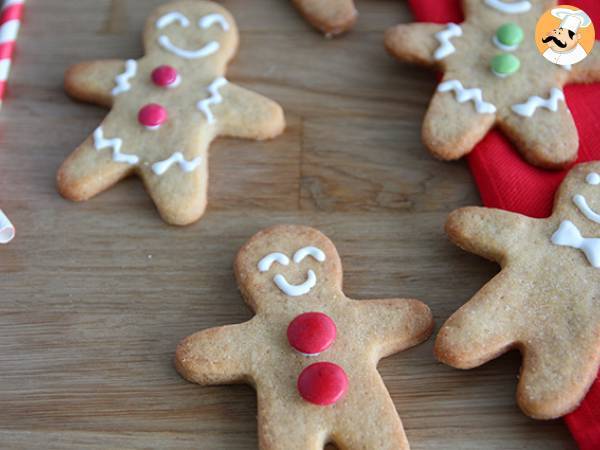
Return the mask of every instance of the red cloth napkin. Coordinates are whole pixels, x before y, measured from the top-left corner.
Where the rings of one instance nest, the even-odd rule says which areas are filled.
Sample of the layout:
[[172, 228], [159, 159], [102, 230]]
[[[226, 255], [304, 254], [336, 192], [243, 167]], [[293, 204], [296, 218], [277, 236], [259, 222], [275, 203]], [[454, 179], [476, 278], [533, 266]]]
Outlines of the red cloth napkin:
[[[555, 191], [568, 171], [557, 172], [546, 171], [530, 165], [523, 160], [500, 131], [492, 130], [468, 157], [468, 163], [477, 185], [484, 205], [517, 212], [534, 217], [546, 217], [550, 215]], [[575, 119], [580, 137], [580, 144], [578, 162], [600, 160], [600, 85], [567, 85], [565, 92], [568, 105]], [[581, 450], [600, 450], [600, 379], [599, 377], [578, 409], [564, 418]], [[461, 0], [408, 0], [417, 21], [443, 23], [454, 22], [459, 23], [463, 21]], [[600, 0], [569, 0], [561, 2], [583, 9], [590, 15], [597, 30], [600, 30]], [[600, 52], [600, 42], [593, 51]]]

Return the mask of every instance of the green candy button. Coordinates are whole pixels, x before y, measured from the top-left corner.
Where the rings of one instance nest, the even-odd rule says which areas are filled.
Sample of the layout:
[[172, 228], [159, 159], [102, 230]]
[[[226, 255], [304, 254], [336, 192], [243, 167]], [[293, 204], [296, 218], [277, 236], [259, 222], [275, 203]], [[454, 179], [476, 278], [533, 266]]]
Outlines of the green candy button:
[[519, 45], [523, 41], [524, 35], [522, 28], [514, 23], [507, 23], [498, 28], [496, 35], [499, 42], [504, 45], [509, 47], [513, 47]]
[[496, 55], [491, 62], [491, 68], [493, 72], [497, 75], [501, 77], [505, 77], [513, 74], [519, 70], [520, 66], [520, 60], [515, 56], [511, 54], [505, 53]]

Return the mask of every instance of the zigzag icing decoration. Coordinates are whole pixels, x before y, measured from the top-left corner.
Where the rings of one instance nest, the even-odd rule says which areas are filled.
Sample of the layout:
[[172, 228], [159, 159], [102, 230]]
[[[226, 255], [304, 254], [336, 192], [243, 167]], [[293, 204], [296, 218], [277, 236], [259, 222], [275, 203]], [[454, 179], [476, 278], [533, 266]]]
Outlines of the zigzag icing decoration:
[[121, 153], [121, 149], [123, 144], [123, 140], [119, 138], [105, 139], [104, 136], [102, 127], [98, 127], [93, 134], [95, 148], [99, 151], [105, 148], [111, 148], [113, 152], [112, 157], [113, 161], [133, 165], [137, 164], [139, 162], [139, 158], [137, 155], [133, 155]]
[[542, 107], [556, 113], [558, 109], [558, 101], [565, 101], [565, 97], [563, 91], [557, 88], [552, 88], [550, 92], [549, 98], [545, 99], [538, 96], [533, 96], [528, 99], [526, 103], [518, 104], [511, 106], [512, 111], [521, 116], [528, 117], [532, 116], [538, 108]]
[[474, 103], [476, 111], [481, 114], [490, 114], [495, 113], [497, 109], [492, 103], [486, 102], [483, 99], [482, 89], [476, 88], [465, 89], [460, 81], [456, 80], [448, 80], [443, 82], [439, 85], [437, 90], [440, 92], [454, 91], [456, 99], [460, 104], [471, 100]]
[[137, 62], [131, 59], [126, 61], [126, 70], [115, 78], [116, 85], [112, 91], [112, 95], [115, 96], [128, 91], [132, 88], [129, 82], [132, 78], [136, 76], [137, 72]]
[[197, 103], [197, 107], [205, 116], [209, 124], [210, 123], [214, 123], [215, 119], [210, 107], [217, 104], [221, 103], [223, 99], [218, 90], [229, 82], [223, 77], [218, 77], [209, 85], [207, 89], [211, 96]]
[[174, 152], [168, 159], [154, 163], [152, 166], [152, 169], [155, 174], [159, 176], [163, 175], [173, 164], [178, 164], [181, 170], [185, 172], [191, 172], [195, 170], [202, 162], [202, 158], [203, 157], [199, 156], [190, 161], [186, 160], [184, 156], [181, 152]]
[[437, 61], [443, 59], [456, 51], [456, 49], [452, 43], [450, 38], [462, 36], [463, 32], [461, 27], [453, 23], [449, 23], [446, 29], [439, 32], [435, 34], [436, 39], [442, 44], [438, 47], [434, 53], [434, 57]]

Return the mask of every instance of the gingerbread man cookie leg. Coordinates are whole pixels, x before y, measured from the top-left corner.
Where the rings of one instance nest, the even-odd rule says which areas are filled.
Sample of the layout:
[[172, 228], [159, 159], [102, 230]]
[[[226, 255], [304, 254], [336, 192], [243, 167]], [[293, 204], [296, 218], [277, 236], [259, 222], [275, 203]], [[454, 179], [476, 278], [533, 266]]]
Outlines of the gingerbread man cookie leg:
[[[275, 102], [236, 86], [225, 78], [226, 65], [236, 52], [239, 43], [237, 27], [233, 18], [223, 7], [211, 2], [185, 0], [166, 4], [158, 8], [148, 19], [144, 33], [145, 56], [139, 60], [117, 61], [111, 60], [79, 64], [67, 72], [65, 83], [68, 92], [76, 98], [111, 107], [109, 126], [100, 126], [100, 138], [94, 132], [93, 147], [88, 139], [60, 169], [58, 179], [59, 189], [68, 199], [86, 199], [115, 183], [124, 175], [132, 173], [140, 176], [165, 222], [176, 225], [186, 225], [200, 219], [206, 207], [208, 172], [208, 148], [215, 138], [225, 135], [255, 139], [271, 138], [283, 131], [285, 124], [282, 110]], [[112, 151], [113, 162], [122, 165], [106, 164], [105, 157], [94, 167], [95, 152], [105, 149]]]
[[[65, 90], [69, 95], [78, 100], [87, 102], [96, 103], [106, 107], [112, 106], [115, 97], [113, 93], [118, 87], [115, 80], [122, 74], [127, 72], [127, 66], [133, 63], [116, 60], [105, 60], [103, 61], [98, 61], [75, 64], [68, 69], [65, 75]], [[125, 77], [122, 85], [128, 81]]]
[[118, 134], [113, 134], [113, 130], [120, 129], [113, 119], [110, 114], [105, 120], [84, 143], [77, 148], [62, 164], [57, 175], [57, 182], [59, 191], [63, 197], [75, 201], [84, 201], [107, 189], [134, 172], [139, 159], [136, 155], [136, 148], [124, 147], [123, 140]]
[[275, 400], [272, 395], [266, 396], [261, 393], [269, 389], [269, 385], [257, 385], [257, 401], [258, 407], [257, 422], [259, 445], [260, 450], [323, 450], [325, 446], [331, 439], [325, 427], [321, 426], [313, 420], [309, 420], [303, 423], [299, 423], [298, 419], [290, 409], [290, 404], [294, 404], [294, 399], [287, 396]]
[[[483, 99], [483, 95], [479, 88], [473, 87], [466, 87], [456, 80], [446, 80], [438, 89], [432, 99], [424, 119], [422, 134], [423, 142], [434, 156], [443, 160], [453, 160], [458, 159], [470, 152], [474, 145], [482, 139], [493, 126], [496, 118], [494, 106]], [[453, 126], [440, 126], [440, 117], [452, 118]]]
[[[182, 343], [177, 351], [176, 364], [184, 377], [206, 385], [216, 379], [244, 379], [256, 388], [258, 398], [259, 438], [261, 449], [320, 450], [331, 440], [340, 448], [391, 449], [409, 449], [401, 422], [376, 367], [381, 358], [422, 342], [430, 335], [433, 325], [430, 309], [417, 300], [392, 300], [358, 301], [347, 298], [342, 291], [342, 271], [341, 262], [333, 243], [317, 230], [305, 226], [274, 226], [258, 233], [239, 251], [235, 264], [236, 279], [245, 301], [256, 314], [245, 330], [234, 326], [232, 334], [222, 327], [217, 331], [200, 333]], [[202, 370], [223, 371], [206, 377]]]
[[[374, 368], [371, 372], [365, 374], [365, 380], [373, 390], [370, 403], [357, 407], [350, 415], [340, 418], [337, 426], [337, 430], [332, 433], [331, 439], [340, 449], [391, 450], [409, 450], [410, 446], [394, 404], [389, 396], [382, 379]], [[370, 432], [377, 429], [378, 433]], [[349, 396], [348, 401], [353, 401]], [[362, 424], [357, 426], [352, 424]]]
[[175, 151], [166, 158], [140, 168], [138, 173], [141, 178], [148, 193], [152, 199], [160, 215], [166, 223], [177, 225], [187, 225], [196, 221], [198, 217], [202, 216], [207, 206], [208, 174], [208, 159], [207, 144], [202, 142], [187, 151]]
[[353, 0], [293, 0], [294, 4], [305, 18], [316, 28], [328, 36], [334, 36], [349, 30], [354, 24], [358, 16]]
[[519, 313], [519, 306], [523, 300], [523, 293], [506, 281], [510, 279], [506, 273], [501, 273], [485, 285], [470, 301], [451, 316], [437, 335], [434, 351], [437, 359], [442, 362], [456, 368], [469, 369], [479, 366], [517, 346], [519, 332], [510, 333], [513, 316]]
[[559, 169], [576, 160], [579, 143], [578, 133], [572, 116], [566, 104], [563, 92], [557, 89], [535, 95], [513, 105], [512, 114], [507, 114], [499, 123], [500, 128], [522, 151], [523, 157], [533, 165], [554, 169]]
[[453, 315], [441, 328], [435, 343], [436, 356], [443, 362], [459, 368], [474, 367], [512, 348], [518, 348], [524, 357], [517, 394], [518, 404], [527, 415], [540, 419], [554, 418], [565, 414], [577, 407], [593, 381], [600, 365], [600, 355], [597, 350], [600, 345], [600, 309], [597, 304], [600, 269], [600, 162], [576, 165], [566, 177], [557, 193], [553, 215], [545, 219], [534, 219], [510, 212], [483, 208], [466, 208], [453, 212], [449, 218], [446, 229], [451, 239], [462, 248], [497, 262], [502, 266], [501, 272]]
[[[570, 340], [570, 346], [565, 346], [561, 339], [544, 342], [536, 342], [530, 341], [523, 353], [523, 364], [517, 390], [517, 401], [520, 407], [527, 415], [539, 419], [551, 419], [561, 416], [575, 408], [573, 398], [583, 399], [597, 375], [597, 370], [585, 361], [598, 362], [597, 350], [590, 347], [582, 349], [576, 349], [578, 340], [584, 336], [588, 339], [594, 339], [595, 328], [590, 324], [586, 324], [586, 328], [581, 335], [581, 329], [563, 337]], [[565, 321], [561, 321], [561, 327], [569, 326]]]

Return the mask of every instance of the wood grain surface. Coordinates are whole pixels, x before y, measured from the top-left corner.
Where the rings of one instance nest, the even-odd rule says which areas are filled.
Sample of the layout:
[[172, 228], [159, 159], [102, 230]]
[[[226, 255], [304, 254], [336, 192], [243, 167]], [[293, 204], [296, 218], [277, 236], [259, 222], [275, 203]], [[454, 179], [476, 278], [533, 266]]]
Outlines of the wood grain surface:
[[[287, 0], [228, 0], [222, 2], [237, 18], [241, 32], [241, 48], [227, 75], [232, 81], [276, 99], [285, 109], [289, 126], [282, 137], [265, 143], [221, 139], [211, 149], [209, 207], [201, 222], [186, 228], [171, 228], [161, 221], [138, 180], [130, 179], [84, 204], [63, 201], [55, 189], [55, 173], [62, 160], [95, 128], [106, 113], [100, 108], [71, 101], [62, 90], [63, 73], [70, 64], [88, 59], [141, 57], [141, 35], [144, 19], [160, 0], [30, 0], [6, 102], [0, 116], [0, 205], [18, 226], [17, 240], [0, 250], [0, 449], [256, 449], [256, 395], [246, 386], [201, 387], [182, 381], [171, 364], [177, 341], [199, 329], [243, 321], [251, 317], [235, 287], [231, 264], [238, 247], [259, 229], [278, 222], [314, 225], [334, 239], [345, 266], [345, 293], [354, 298], [416, 297], [430, 304], [438, 326], [497, 271], [497, 267], [450, 245], [442, 230], [446, 214], [456, 207], [480, 203], [465, 163], [442, 163], [430, 158], [420, 141], [420, 125], [436, 80], [433, 73], [394, 62], [384, 51], [381, 34], [389, 25], [412, 20], [405, 2], [394, 0], [358, 0], [361, 15], [355, 30], [340, 39], [326, 40], [305, 23]], [[413, 450], [476, 449], [576, 449], [562, 421], [537, 422], [522, 416], [513, 399], [520, 359], [514, 352], [473, 371], [457, 371], [434, 361], [431, 341], [381, 362], [380, 370], [403, 420]]]

